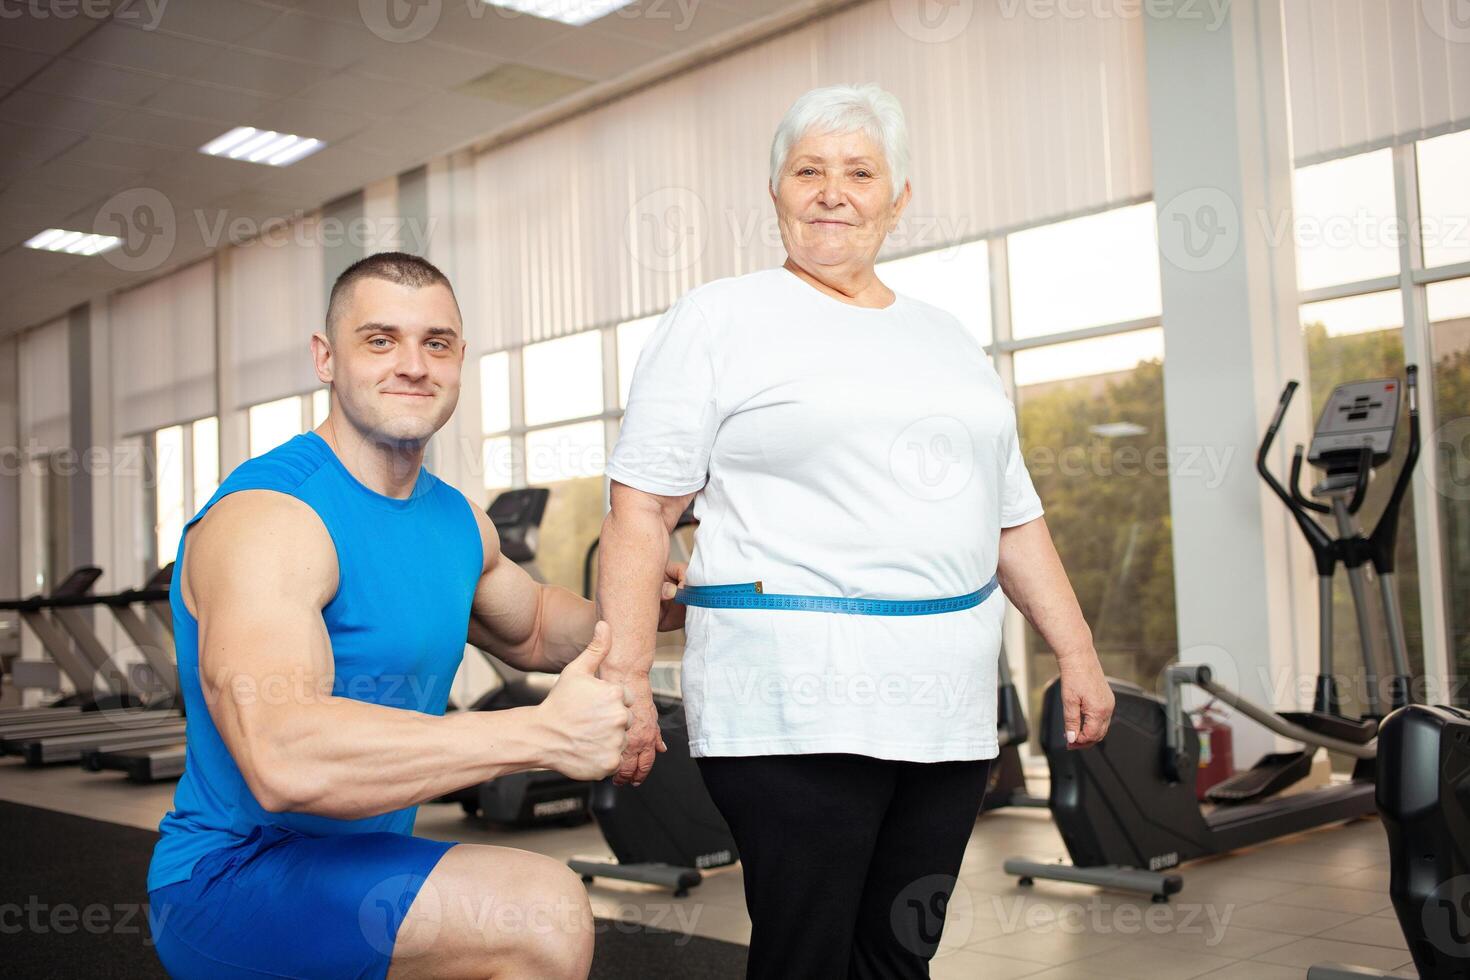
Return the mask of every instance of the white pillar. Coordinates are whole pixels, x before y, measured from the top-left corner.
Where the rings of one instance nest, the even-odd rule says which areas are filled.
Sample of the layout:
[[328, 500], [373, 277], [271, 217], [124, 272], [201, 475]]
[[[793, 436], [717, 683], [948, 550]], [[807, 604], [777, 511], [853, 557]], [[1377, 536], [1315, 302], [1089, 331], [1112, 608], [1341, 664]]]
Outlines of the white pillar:
[[[1144, 16], [1153, 172], [1158, 219], [1165, 354], [1164, 373], [1180, 662], [1210, 662], [1219, 679], [1254, 701], [1283, 708], [1311, 704], [1298, 691], [1316, 675], [1316, 578], [1310, 554], [1288, 516], [1254, 471], [1254, 455], [1286, 379], [1304, 377], [1304, 353], [1298, 323], [1294, 245], [1290, 230], [1292, 165], [1281, 0], [1237, 0], [1220, 23], [1212, 16], [1187, 17], [1175, 6], [1168, 16]], [[1300, 396], [1280, 435], [1272, 465], [1280, 471], [1295, 443], [1306, 439], [1309, 409]], [[1236, 724], [1237, 765], [1248, 765], [1276, 740], [1256, 724]]]

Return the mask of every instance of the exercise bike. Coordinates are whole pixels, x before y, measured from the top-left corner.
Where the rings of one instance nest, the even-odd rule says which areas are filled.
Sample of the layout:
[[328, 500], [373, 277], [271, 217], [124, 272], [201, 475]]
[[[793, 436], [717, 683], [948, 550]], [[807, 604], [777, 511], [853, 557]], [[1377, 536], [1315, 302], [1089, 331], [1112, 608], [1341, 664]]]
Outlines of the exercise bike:
[[[1379, 733], [1380, 770], [1376, 802], [1388, 839], [1390, 854], [1390, 897], [1418, 975], [1425, 980], [1470, 980], [1470, 712], [1447, 706], [1410, 705], [1387, 716]], [[1390, 976], [1380, 972], [1337, 964], [1311, 966], [1307, 980], [1362, 980]]]
[[[1420, 442], [1416, 368], [1409, 365], [1404, 389], [1409, 413], [1408, 449], [1389, 499], [1371, 534], [1363, 535], [1356, 522], [1372, 470], [1390, 460], [1402, 396], [1397, 378], [1362, 381], [1337, 386], [1326, 403], [1305, 458], [1326, 472], [1309, 499], [1299, 490], [1304, 448], [1295, 449], [1289, 491], [1270, 473], [1266, 458], [1298, 384], [1287, 384], [1257, 455], [1257, 471], [1288, 508], [1313, 549], [1318, 572], [1322, 641], [1313, 710], [1277, 713], [1254, 704], [1217, 682], [1206, 665], [1173, 665], [1165, 671], [1165, 697], [1161, 699], [1128, 682], [1111, 680], [1116, 707], [1108, 736], [1086, 751], [1070, 751], [1065, 740], [1060, 681], [1053, 681], [1044, 696], [1041, 739], [1051, 773], [1050, 809], [1073, 863], [1062, 865], [1012, 857], [1003, 867], [1027, 886], [1040, 877], [1146, 893], [1160, 903], [1183, 888], [1177, 865], [1327, 824], [1366, 816], [1374, 811], [1376, 734], [1381, 719], [1375, 637], [1369, 625], [1366, 563], [1378, 570], [1393, 663], [1389, 694], [1394, 708], [1406, 705], [1409, 691], [1402, 625], [1392, 573], [1398, 511], [1417, 459]], [[1270, 754], [1214, 797], [1221, 805], [1206, 815], [1195, 798], [1199, 742], [1184, 705], [1184, 686], [1196, 686], [1269, 730], [1306, 746], [1298, 752]], [[1334, 676], [1331, 639], [1332, 575], [1338, 563], [1346, 566], [1357, 613], [1364, 664], [1367, 712], [1362, 718], [1344, 717]], [[1351, 781], [1283, 796], [1277, 794], [1307, 774], [1320, 747], [1355, 759]], [[1333, 537], [1310, 514], [1332, 514], [1339, 532]]]

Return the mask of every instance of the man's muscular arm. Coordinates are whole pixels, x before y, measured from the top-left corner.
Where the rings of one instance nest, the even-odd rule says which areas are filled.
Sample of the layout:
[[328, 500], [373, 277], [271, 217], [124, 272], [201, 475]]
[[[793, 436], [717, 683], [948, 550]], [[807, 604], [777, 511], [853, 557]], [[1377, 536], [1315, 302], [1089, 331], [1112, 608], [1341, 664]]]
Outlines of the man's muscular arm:
[[[562, 587], [535, 582], [525, 571], [500, 553], [498, 535], [487, 514], [472, 506], [478, 520], [486, 564], [473, 601], [467, 641], [514, 667], [529, 671], [559, 672], [589, 644], [597, 618], [596, 604]], [[664, 581], [657, 630], [667, 631], [683, 628], [684, 607], [672, 601], [687, 568], [681, 563], [665, 563]]]
[[334, 662], [322, 610], [336, 592], [338, 571], [333, 543], [314, 511], [298, 500], [269, 491], [241, 491], [222, 500], [188, 534], [181, 578], [182, 598], [199, 623], [200, 680], [212, 719], [257, 800], [269, 810], [302, 812], [343, 819], [362, 818], [417, 804], [474, 783], [533, 768], [552, 768], [577, 778], [597, 778], [615, 768], [630, 717], [620, 688], [594, 678], [608, 642], [606, 626], [598, 630], [597, 643], [570, 668], [542, 705], [491, 712], [461, 712], [442, 717], [333, 696]]
[[502, 555], [494, 525], [483, 511], [471, 505], [479, 526], [486, 563], [473, 600], [467, 641], [520, 670], [558, 672], [590, 643], [597, 618], [594, 605], [564, 588], [535, 582], [526, 571]]

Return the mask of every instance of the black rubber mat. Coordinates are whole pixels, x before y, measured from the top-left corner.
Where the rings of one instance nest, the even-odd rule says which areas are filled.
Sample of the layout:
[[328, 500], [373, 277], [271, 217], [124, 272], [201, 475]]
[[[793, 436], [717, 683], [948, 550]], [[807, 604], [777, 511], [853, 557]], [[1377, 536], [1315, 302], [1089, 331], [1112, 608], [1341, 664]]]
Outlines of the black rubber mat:
[[[106, 977], [112, 980], [165, 977], [151, 946], [147, 917], [146, 872], [157, 834], [133, 828], [0, 801], [0, 972], [6, 978]], [[694, 980], [743, 977], [747, 952], [744, 946], [600, 919], [592, 975], [593, 980], [626, 980], [667, 977]]]

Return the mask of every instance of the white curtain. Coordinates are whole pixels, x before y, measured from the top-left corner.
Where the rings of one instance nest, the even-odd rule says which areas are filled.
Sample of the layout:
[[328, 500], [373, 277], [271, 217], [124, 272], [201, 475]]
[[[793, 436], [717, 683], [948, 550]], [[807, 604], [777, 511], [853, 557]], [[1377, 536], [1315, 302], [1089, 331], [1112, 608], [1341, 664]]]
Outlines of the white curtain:
[[1464, 0], [1290, 0], [1284, 3], [1294, 155], [1299, 163], [1315, 162], [1372, 147], [1415, 140], [1423, 136], [1470, 124], [1470, 23], [1463, 18]]
[[116, 416], [114, 431], [120, 435], [140, 433], [216, 414], [216, 384], [215, 263], [210, 259], [111, 298], [110, 318], [112, 333], [112, 386]]
[[234, 408], [241, 408], [287, 396], [304, 393], [319, 387], [311, 362], [310, 337], [322, 326], [326, 303], [322, 256], [315, 218], [306, 218], [287, 227], [268, 231], [250, 243], [230, 249], [224, 276], [220, 277], [221, 306], [229, 318], [229, 367], [234, 379]]
[[695, 284], [778, 264], [783, 256], [767, 191], [769, 149], [775, 128], [789, 105], [811, 86], [876, 80], [903, 101], [910, 125], [913, 196], [904, 224], [890, 237], [887, 254], [922, 251], [1000, 231], [1137, 200], [1151, 193], [1142, 28], [1140, 19], [1006, 16], [1006, 4], [955, 4], [944, 8], [963, 21], [899, 23], [902, 6], [879, 2], [847, 10], [479, 156], [477, 165], [485, 350], [506, 347], [658, 312]]
[[68, 321], [65, 316], [23, 333], [20, 339], [20, 445], [24, 453], [39, 455], [70, 446], [70, 399]]

